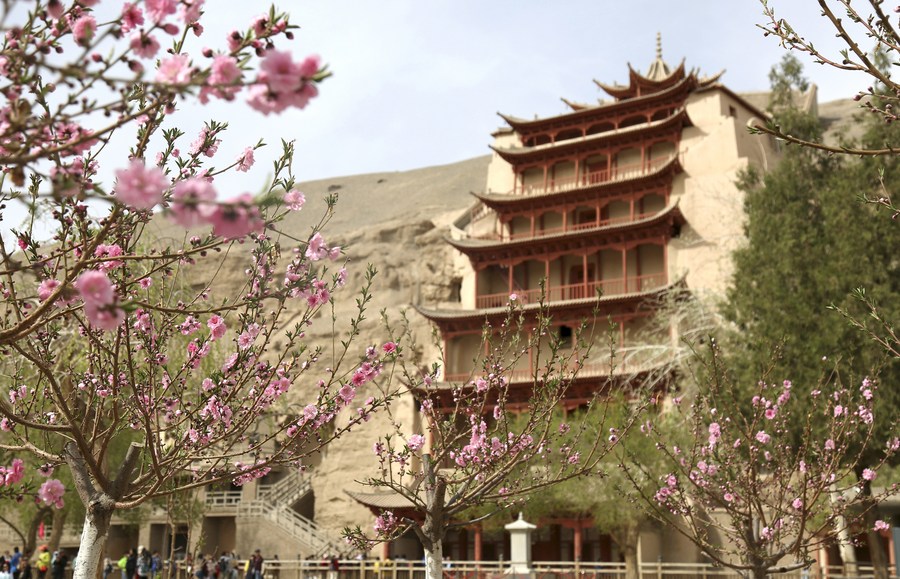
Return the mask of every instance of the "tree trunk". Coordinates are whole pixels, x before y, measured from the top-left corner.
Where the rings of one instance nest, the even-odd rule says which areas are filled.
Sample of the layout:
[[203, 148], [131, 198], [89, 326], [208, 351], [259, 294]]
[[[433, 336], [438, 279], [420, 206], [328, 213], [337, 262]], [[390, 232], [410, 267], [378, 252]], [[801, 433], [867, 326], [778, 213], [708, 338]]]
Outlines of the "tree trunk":
[[108, 508], [103, 508], [98, 502], [89, 506], [85, 516], [85, 520], [78, 552], [73, 571], [73, 579], [95, 579], [104, 550], [113, 510]]
[[638, 556], [638, 542], [640, 538], [640, 523], [633, 521], [628, 523], [623, 533], [617, 535], [614, 539], [618, 544], [621, 551], [624, 557], [625, 567], [625, 579], [641, 579], [640, 563]]
[[37, 535], [41, 523], [46, 517], [48, 515], [52, 514], [52, 509], [48, 506], [44, 506], [39, 508], [37, 512], [33, 517], [28, 528], [25, 544], [23, 545], [25, 554], [35, 554], [37, 547]]
[[63, 534], [67, 516], [66, 512], [62, 510], [57, 509], [53, 511], [52, 520], [52, 531], [47, 543], [49, 551], [52, 553], [58, 550]]
[[443, 564], [442, 541], [446, 531], [446, 516], [444, 510], [446, 496], [446, 481], [438, 476], [430, 455], [426, 454], [423, 457], [423, 466], [425, 494], [425, 515], [424, 522], [421, 527], [415, 526], [415, 530], [425, 551], [426, 563], [426, 579], [442, 579], [443, 571]]
[[[855, 550], [851, 539], [847, 519], [841, 514], [835, 517], [835, 525], [837, 528], [837, 535], [839, 550], [844, 568], [844, 575], [853, 576], [857, 575], [857, 562]], [[837, 485], [831, 485], [830, 495], [833, 506], [839, 502], [839, 493], [835, 490]]]
[[868, 542], [871, 561], [873, 568], [873, 579], [890, 579], [890, 574], [888, 568], [889, 564], [885, 551], [881, 537], [874, 527], [878, 517], [877, 510], [878, 506], [872, 498], [870, 482], [865, 480], [862, 491], [863, 496], [862, 507], [864, 510], [864, 519]]
[[425, 563], [426, 579], [441, 579], [443, 574], [443, 566], [442, 543], [440, 540], [433, 543], [433, 544], [431, 549], [425, 549]]

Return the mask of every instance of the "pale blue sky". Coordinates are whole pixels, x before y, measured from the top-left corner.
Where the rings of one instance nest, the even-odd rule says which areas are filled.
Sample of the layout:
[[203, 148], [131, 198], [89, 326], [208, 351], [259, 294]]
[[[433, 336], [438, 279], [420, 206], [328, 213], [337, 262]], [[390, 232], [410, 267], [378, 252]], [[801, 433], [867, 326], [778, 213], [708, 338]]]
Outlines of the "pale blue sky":
[[[591, 80], [627, 82], [627, 61], [643, 71], [654, 56], [656, 32], [662, 32], [664, 58], [672, 65], [682, 60], [708, 75], [727, 68], [722, 81], [735, 91], [766, 90], [770, 66], [781, 58], [783, 50], [754, 25], [764, 21], [759, 0], [573, 0], [569, 1], [503, 0], [381, 0], [377, 1], [295, 0], [278, 4], [292, 14], [292, 22], [302, 26], [291, 48], [298, 56], [316, 51], [336, 74], [321, 87], [321, 96], [305, 110], [264, 118], [236, 104], [191, 113], [190, 117], [226, 116], [248, 141], [256, 133], [275, 143], [278, 135], [298, 140], [297, 170], [302, 180], [367, 172], [400, 170], [451, 162], [488, 153], [489, 133], [502, 124], [497, 111], [524, 117], [564, 112], [560, 96], [587, 102], [602, 96]], [[807, 32], [821, 48], [838, 46], [813, 0], [770, 0], [800, 31]], [[217, 47], [227, 21], [243, 23], [262, 10], [245, 7], [243, 3], [208, 0], [206, 43]], [[807, 75], [820, 86], [820, 101], [852, 96], [866, 81], [807, 62]], [[229, 10], [212, 10], [227, 3]], [[238, 151], [230, 142], [224, 149]]]
[[[664, 58], [673, 66], [685, 57], [687, 66], [708, 75], [727, 69], [721, 81], [737, 92], [766, 90], [768, 69], [785, 53], [773, 38], [765, 38], [756, 25], [764, 20], [759, 0], [352, 0], [286, 0], [279, 4], [300, 27], [293, 42], [280, 41], [279, 48], [301, 56], [318, 52], [335, 74], [321, 86], [321, 94], [306, 110], [265, 117], [246, 106], [243, 101], [185, 105], [169, 121], [188, 132], [181, 148], [186, 149], [207, 119], [227, 120], [231, 124], [213, 164], [223, 166], [260, 138], [273, 145], [257, 153], [257, 166], [249, 173], [236, 173], [216, 183], [223, 198], [262, 190], [282, 138], [296, 140], [295, 173], [301, 181], [342, 175], [399, 170], [449, 163], [489, 153], [490, 133], [503, 124], [496, 111], [523, 117], [552, 115], [566, 111], [560, 97], [586, 102], [604, 96], [591, 81], [627, 82], [627, 62], [644, 71], [654, 57], [657, 31], [662, 34]], [[236, 27], [245, 28], [269, 3], [206, 0], [205, 35], [191, 39], [188, 50], [197, 55], [203, 46], [223, 49], [227, 32]], [[798, 30], [816, 40], [818, 46], [836, 55], [839, 44], [812, 0], [770, 0]], [[820, 87], [820, 101], [853, 96], [867, 81], [804, 60], [808, 77]], [[102, 158], [100, 179], [111, 186], [112, 171], [127, 164], [116, 156], [131, 145], [118, 136], [116, 145], [107, 148]], [[98, 20], [117, 16], [119, 1], [101, 4]], [[6, 227], [20, 221], [21, 208], [12, 206]]]

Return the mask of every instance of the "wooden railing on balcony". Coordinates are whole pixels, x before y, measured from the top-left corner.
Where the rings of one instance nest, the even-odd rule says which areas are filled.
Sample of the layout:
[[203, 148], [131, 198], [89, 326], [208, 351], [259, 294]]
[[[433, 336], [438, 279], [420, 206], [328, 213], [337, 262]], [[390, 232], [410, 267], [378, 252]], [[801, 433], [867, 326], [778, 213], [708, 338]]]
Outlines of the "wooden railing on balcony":
[[[546, 287], [544, 291], [544, 301], [548, 303], [596, 297], [599, 289], [604, 296], [621, 295], [649, 291], [664, 286], [666, 282], [666, 273], [662, 272], [654, 274], [616, 279], [589, 281], [582, 283], [567, 285]], [[504, 307], [509, 302], [511, 296], [510, 292], [499, 293], [476, 296], [476, 308]], [[523, 304], [537, 303], [540, 299], [542, 290], [538, 289], [518, 290], [513, 292], [516, 300]]]
[[564, 226], [535, 230], [533, 234], [529, 231], [514, 233], [508, 235], [495, 233], [477, 236], [476, 239], [494, 240], [507, 242], [528, 239], [534, 239], [563, 233], [583, 231], [585, 230], [604, 227], [617, 224], [633, 222], [648, 218], [658, 213], [658, 211], [650, 212], [611, 218], [581, 223], [569, 223]]
[[531, 196], [544, 195], [597, 185], [608, 182], [613, 182], [640, 177], [654, 172], [671, 161], [676, 155], [669, 155], [662, 158], [649, 160], [637, 163], [613, 166], [607, 169], [585, 173], [581, 175], [567, 178], [549, 179], [546, 184], [532, 185], [525, 185], [517, 184], [508, 194], [525, 195]]
[[[645, 345], [641, 346], [616, 348], [615, 359], [610, 361], [609, 353], [601, 353], [596, 350], [592, 353], [591, 358], [576, 368], [576, 361], [572, 360], [561, 372], [570, 375], [574, 374], [579, 378], [590, 378], [603, 376], [635, 374], [644, 371], [660, 370], [673, 362], [671, 347], [663, 345]], [[532, 381], [535, 377], [539, 378], [546, 373], [546, 367], [508, 369], [502, 373], [511, 383]], [[464, 373], [448, 373], [444, 375], [443, 382], [468, 382], [476, 376], [469, 371]]]

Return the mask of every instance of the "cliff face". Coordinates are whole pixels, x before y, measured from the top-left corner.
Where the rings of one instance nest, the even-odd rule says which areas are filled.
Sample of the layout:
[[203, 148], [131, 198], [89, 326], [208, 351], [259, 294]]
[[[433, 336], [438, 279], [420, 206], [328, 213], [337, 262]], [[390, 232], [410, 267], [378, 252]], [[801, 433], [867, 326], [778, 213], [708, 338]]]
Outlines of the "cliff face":
[[[324, 208], [322, 200], [330, 191], [339, 195], [335, 213], [323, 232], [328, 243], [342, 245], [349, 260], [347, 286], [335, 296], [336, 333], [346, 337], [348, 323], [355, 310], [356, 289], [361, 286], [368, 263], [377, 267], [372, 299], [362, 331], [352, 353], [361, 354], [367, 345], [382, 343], [388, 339], [379, 314], [383, 310], [393, 320], [399, 320], [401, 310], [418, 303], [433, 304], [450, 300], [454, 278], [452, 248], [443, 241], [447, 225], [474, 201], [468, 192], [483, 189], [489, 157], [481, 157], [454, 164], [405, 172], [342, 177], [302, 184], [308, 203], [302, 212], [291, 217], [308, 220], [320, 216]], [[336, 536], [343, 527], [356, 525], [371, 530], [372, 516], [368, 511], [349, 500], [343, 490], [359, 487], [354, 482], [376, 474], [372, 444], [379, 435], [390, 430], [387, 414], [377, 414], [371, 421], [327, 449], [313, 474], [316, 522]], [[431, 325], [412, 310], [408, 316], [424, 348], [420, 362], [426, 366], [436, 359], [437, 351], [430, 347]], [[307, 333], [310, 345], [321, 345], [329, 352], [332, 342], [331, 320], [319, 319]], [[394, 416], [407, 432], [415, 420], [411, 400], [403, 400], [391, 406]], [[299, 236], [308, 235], [309, 221], [284, 224]]]

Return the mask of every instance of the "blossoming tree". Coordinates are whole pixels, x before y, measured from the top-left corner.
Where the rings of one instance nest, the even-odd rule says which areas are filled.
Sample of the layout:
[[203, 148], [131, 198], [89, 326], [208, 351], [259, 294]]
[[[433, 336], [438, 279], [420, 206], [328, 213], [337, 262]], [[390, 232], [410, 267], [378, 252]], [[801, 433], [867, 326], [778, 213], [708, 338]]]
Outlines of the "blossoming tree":
[[[375, 443], [373, 450], [378, 463], [378, 475], [362, 482], [378, 494], [384, 494], [402, 502], [403, 507], [378, 511], [372, 532], [346, 528], [344, 536], [362, 548], [370, 548], [374, 542], [391, 540], [412, 527], [425, 551], [427, 579], [440, 579], [443, 571], [442, 541], [450, 528], [472, 524], [522, 502], [530, 493], [578, 476], [598, 472], [598, 465], [632, 424], [640, 404], [613, 420], [608, 398], [598, 392], [566, 407], [575, 395], [578, 368], [590, 357], [592, 340], [587, 336], [588, 324], [584, 323], [575, 333], [573, 350], [564, 349], [545, 312], [524, 311], [512, 296], [505, 319], [494, 327], [486, 325], [483, 338], [488, 344], [487, 353], [466, 383], [437, 382], [438, 366], [423, 376], [403, 365], [404, 381], [412, 386], [424, 419], [424, 431], [414, 432], [393, 420], [394, 431]], [[508, 376], [528, 358], [531, 351], [533, 362], [528, 383], [512, 383]], [[411, 353], [418, 349], [413, 339], [405, 348]], [[573, 409], [580, 404], [583, 411]]]
[[[67, 490], [51, 473], [62, 464], [70, 470], [75, 491], [87, 510], [74, 579], [95, 576], [111, 517], [115, 512], [219, 481], [248, 482], [279, 466], [302, 468], [302, 458], [365, 418], [385, 400], [370, 398], [346, 420], [336, 416], [353, 402], [357, 390], [379, 373], [386, 354], [349, 368], [348, 341], [329, 368], [320, 367], [318, 350], [304, 347], [304, 332], [318, 311], [347, 280], [344, 270], [328, 263], [340, 257], [340, 248], [328, 246], [317, 227], [301, 238], [278, 225], [305, 202], [293, 183], [291, 143], [284, 143], [270, 183], [261, 197], [243, 194], [222, 201], [218, 194], [222, 175], [252, 169], [260, 143], [246, 148], [237, 159], [210, 166], [228, 126], [211, 121], [190, 145], [168, 116], [190, 98], [235, 100], [241, 97], [264, 115], [307, 105], [328, 73], [314, 56], [298, 61], [275, 45], [293, 37], [294, 25], [274, 9], [195, 55], [187, 50], [193, 36], [201, 36], [203, 0], [155, 0], [100, 6], [97, 0], [47, 1], [21, 6], [2, 2], [3, 46], [0, 121], [0, 203], [5, 211], [17, 204], [29, 213], [24, 225], [0, 240], [0, 343], [2, 380], [9, 397], [0, 400], [0, 447], [9, 461], [0, 471], [0, 482], [8, 495], [34, 491], [43, 504], [62, 507]], [[244, 254], [245, 282], [237, 293], [217, 293], [216, 276], [228, 252]], [[164, 218], [190, 231], [181, 245], [147, 234]], [[21, 458], [32, 454], [47, 479], [37, 487]], [[41, 241], [40, 216], [49, 217], [51, 240]], [[114, 152], [130, 139], [127, 155]], [[362, 288], [361, 310], [369, 298]], [[115, 178], [102, 184], [103, 171]]]
[[[649, 422], [641, 430], [656, 443], [660, 456], [669, 466], [655, 492], [648, 492], [642, 483], [649, 474], [633, 461], [623, 461], [621, 466], [652, 515], [695, 543], [710, 559], [747, 577], [762, 579], [772, 573], [810, 567], [817, 549], [864, 523], [866, 512], [898, 490], [894, 484], [869, 497], [862, 489], [876, 479], [879, 467], [900, 449], [900, 441], [895, 434], [886, 441], [873, 438], [875, 419], [872, 409], [879, 387], [867, 378], [856, 388], [835, 383], [812, 390], [807, 400], [801, 400], [788, 380], [776, 384], [761, 381], [750, 394], [730, 382], [723, 369], [715, 345], [710, 358], [704, 361], [707, 383], [689, 404], [676, 398], [673, 412], [682, 413], [688, 430], [687, 443], [675, 445]], [[859, 479], [855, 473], [862, 456], [880, 446], [882, 460], [861, 470]], [[888, 529], [888, 524], [878, 519], [874, 524], [876, 532]]]

